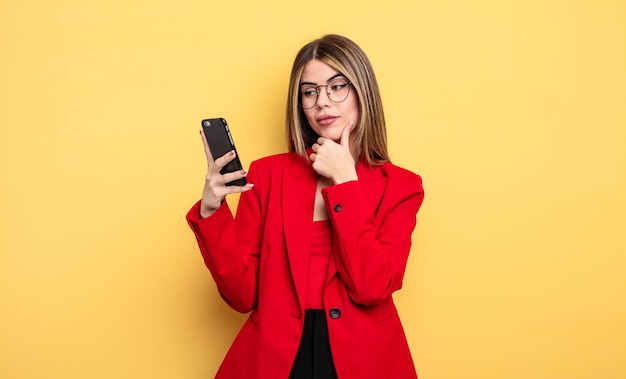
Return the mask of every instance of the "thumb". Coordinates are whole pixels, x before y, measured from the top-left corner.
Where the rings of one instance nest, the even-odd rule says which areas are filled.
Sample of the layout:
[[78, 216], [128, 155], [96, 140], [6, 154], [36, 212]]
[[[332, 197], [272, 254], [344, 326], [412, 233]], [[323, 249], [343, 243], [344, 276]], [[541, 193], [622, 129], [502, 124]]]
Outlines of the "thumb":
[[354, 123], [350, 121], [350, 124], [343, 129], [340, 141], [340, 145], [348, 149], [349, 151], [350, 145], [350, 134], [354, 127]]

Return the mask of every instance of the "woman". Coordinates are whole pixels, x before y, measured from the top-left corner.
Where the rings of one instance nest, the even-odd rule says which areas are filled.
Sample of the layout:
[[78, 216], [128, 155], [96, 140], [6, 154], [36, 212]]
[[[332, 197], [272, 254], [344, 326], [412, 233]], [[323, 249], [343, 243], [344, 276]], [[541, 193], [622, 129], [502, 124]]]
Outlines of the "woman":
[[[216, 378], [291, 378], [295, 379], [312, 378], [417, 378], [402, 326], [392, 299], [393, 292], [401, 288], [417, 214], [423, 199], [421, 177], [390, 163], [387, 151], [385, 121], [377, 83], [369, 59], [353, 41], [339, 35], [327, 35], [304, 46], [297, 55], [291, 72], [287, 109], [287, 134], [290, 152], [264, 158], [252, 163], [249, 171], [220, 175], [220, 169], [234, 158], [234, 151], [213, 160], [203, 135], [208, 167], [202, 199], [188, 212], [187, 219], [196, 236], [201, 252], [223, 298], [235, 311], [251, 313], [229, 350], [217, 374]], [[227, 194], [242, 192], [235, 218], [224, 199]], [[246, 176], [249, 184], [239, 187], [224, 184]]]

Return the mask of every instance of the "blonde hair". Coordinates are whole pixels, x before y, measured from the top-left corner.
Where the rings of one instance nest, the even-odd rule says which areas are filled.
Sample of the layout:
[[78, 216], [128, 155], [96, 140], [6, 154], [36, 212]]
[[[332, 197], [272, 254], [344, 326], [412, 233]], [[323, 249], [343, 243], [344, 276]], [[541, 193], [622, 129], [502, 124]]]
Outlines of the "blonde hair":
[[348, 38], [338, 35], [330, 34], [306, 44], [297, 54], [291, 71], [287, 101], [286, 130], [288, 147], [290, 151], [306, 156], [306, 149], [312, 146], [316, 141], [318, 136], [309, 124], [300, 105], [300, 82], [305, 65], [310, 61], [316, 59], [328, 65], [346, 77], [352, 84], [358, 98], [359, 111], [360, 115], [359, 122], [351, 133], [351, 142], [356, 145], [356, 152], [358, 156], [362, 156], [369, 165], [379, 165], [389, 160], [387, 146], [386, 126], [380, 93], [373, 69], [369, 60], [361, 48]]

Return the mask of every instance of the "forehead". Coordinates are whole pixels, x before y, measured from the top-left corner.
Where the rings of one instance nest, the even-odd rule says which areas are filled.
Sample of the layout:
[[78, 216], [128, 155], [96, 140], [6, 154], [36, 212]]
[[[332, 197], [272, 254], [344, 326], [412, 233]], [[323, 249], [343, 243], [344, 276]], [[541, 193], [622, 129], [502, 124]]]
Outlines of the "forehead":
[[301, 82], [318, 83], [324, 83], [332, 77], [339, 73], [339, 72], [327, 64], [319, 60], [315, 59], [306, 63], [301, 78]]

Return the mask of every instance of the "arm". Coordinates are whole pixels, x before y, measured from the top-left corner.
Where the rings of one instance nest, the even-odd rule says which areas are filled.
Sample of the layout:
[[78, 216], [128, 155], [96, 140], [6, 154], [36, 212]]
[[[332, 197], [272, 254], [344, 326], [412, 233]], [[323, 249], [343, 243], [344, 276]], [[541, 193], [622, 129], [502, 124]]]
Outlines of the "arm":
[[[254, 186], [249, 183], [244, 186], [229, 186], [225, 183], [247, 176], [245, 170], [221, 175], [220, 170], [235, 158], [234, 150], [214, 160], [209, 147], [204, 132], [200, 129], [208, 167], [201, 201], [195, 204], [187, 215], [187, 221], [194, 232], [204, 260], [214, 279], [221, 295], [232, 308], [240, 312], [248, 312], [256, 306], [260, 244], [259, 205], [257, 191], [250, 191]], [[225, 200], [226, 195], [234, 193], [242, 193], [238, 209], [243, 209], [244, 217], [238, 217], [236, 222]], [[248, 177], [254, 181], [253, 176]]]
[[[411, 181], [388, 183], [377, 215], [372, 214], [367, 203], [366, 190], [359, 181], [353, 181], [326, 188], [323, 192], [327, 210], [337, 236], [334, 242], [340, 245], [334, 249], [336, 266], [339, 274], [354, 302], [364, 305], [376, 304], [390, 297], [393, 292], [401, 288], [402, 282], [411, 245], [411, 235], [416, 224], [416, 215], [423, 200], [423, 190], [420, 176], [413, 176]], [[340, 208], [334, 206], [339, 204]]]
[[[200, 202], [196, 203], [187, 215], [187, 220], [195, 235], [204, 261], [212, 276], [223, 299], [235, 310], [243, 313], [251, 311], [256, 305], [258, 284], [258, 270], [260, 257], [261, 223], [260, 209], [257, 192], [255, 188], [245, 192], [240, 197], [236, 221], [228, 205], [225, 201], [207, 218], [200, 218]], [[248, 177], [250, 181], [254, 181], [254, 165], [252, 165]]]

